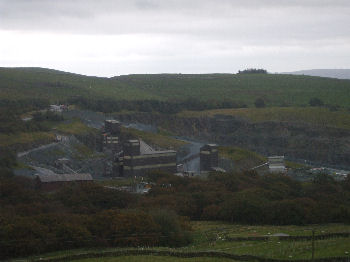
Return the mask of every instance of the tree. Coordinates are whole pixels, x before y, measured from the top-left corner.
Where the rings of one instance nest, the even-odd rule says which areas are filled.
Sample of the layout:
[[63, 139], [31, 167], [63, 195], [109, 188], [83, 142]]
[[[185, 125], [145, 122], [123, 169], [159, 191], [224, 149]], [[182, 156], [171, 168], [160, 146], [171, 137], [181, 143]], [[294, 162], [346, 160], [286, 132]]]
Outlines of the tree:
[[259, 99], [256, 99], [254, 103], [257, 109], [258, 108], [264, 108], [265, 107], [265, 103], [263, 99], [261, 98], [257, 98]]
[[267, 70], [263, 69], [249, 68], [241, 71], [240, 69], [238, 72], [238, 74], [267, 74]]
[[324, 105], [323, 101], [318, 98], [311, 98], [309, 101], [309, 105], [312, 106], [316, 107], [317, 106], [322, 106]]

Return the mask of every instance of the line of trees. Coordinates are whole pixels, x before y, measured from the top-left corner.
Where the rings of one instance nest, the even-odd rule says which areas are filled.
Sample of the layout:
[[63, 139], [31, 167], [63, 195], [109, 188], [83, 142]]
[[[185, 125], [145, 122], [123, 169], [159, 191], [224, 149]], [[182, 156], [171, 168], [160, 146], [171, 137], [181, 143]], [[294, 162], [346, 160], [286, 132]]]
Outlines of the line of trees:
[[221, 101], [213, 99], [208, 101], [202, 101], [196, 98], [189, 98], [185, 100], [177, 101], [170, 101], [148, 100], [124, 100], [102, 99], [89, 99], [82, 97], [77, 97], [69, 99], [68, 103], [77, 105], [83, 108], [106, 113], [117, 112], [124, 110], [132, 111], [149, 112], [153, 111], [162, 113], [171, 114], [177, 113], [184, 110], [192, 110], [197, 111], [214, 109], [225, 108], [244, 108], [248, 106], [244, 104], [227, 99], [228, 100]]
[[267, 70], [263, 69], [249, 68], [241, 71], [240, 69], [238, 72], [238, 74], [267, 74]]
[[23, 121], [21, 118], [21, 114], [28, 112], [41, 110], [49, 108], [49, 100], [38, 99], [10, 100], [2, 99], [0, 102], [0, 133], [8, 134], [22, 132], [44, 131], [48, 130], [41, 122], [45, 120], [54, 121], [58, 121], [62, 120], [62, 118], [53, 113], [48, 111], [43, 113], [38, 112], [34, 116], [33, 121]]
[[71, 184], [49, 194], [35, 188], [33, 180], [13, 175], [10, 170], [16, 164], [15, 155], [6, 150], [0, 152], [0, 259], [58, 250], [85, 247], [142, 246], [182, 246], [191, 243], [192, 237], [189, 220], [219, 220], [234, 223], [250, 224], [295, 225], [338, 222], [350, 223], [350, 177], [341, 182], [334, 181], [330, 176], [320, 175], [311, 182], [302, 183], [281, 175], [271, 174], [260, 176], [253, 171], [238, 173], [211, 173], [207, 179], [193, 178], [185, 178], [158, 172], [150, 173], [147, 179], [156, 183], [147, 195], [136, 195], [105, 188], [97, 184]]
[[139, 197], [133, 194], [105, 188], [94, 183], [86, 184], [72, 184], [64, 187], [57, 191], [49, 194], [36, 189], [34, 181], [28, 178], [13, 175], [11, 170], [16, 164], [15, 155], [6, 150], [0, 152], [0, 260], [15, 257], [24, 256], [59, 250], [86, 247], [125, 247], [148, 246], [167, 246], [174, 247], [188, 245], [192, 240], [191, 228], [188, 219], [179, 216], [173, 211], [154, 208], [155, 209], [138, 207]]
[[[154, 180], [157, 184], [148, 195], [141, 199], [144, 206], [153, 206], [171, 209], [182, 215], [195, 220], [220, 220], [234, 223], [284, 225], [292, 224], [297, 225], [319, 223], [326, 223], [337, 222], [350, 223], [350, 175], [345, 181], [337, 182], [332, 177], [325, 175], [318, 175], [312, 183], [302, 183], [285, 176], [272, 174], [261, 176], [249, 171], [241, 173], [211, 174], [207, 180], [195, 179], [186, 179], [173, 176], [159, 176]], [[161, 185], [171, 185], [171, 187], [165, 187]]]

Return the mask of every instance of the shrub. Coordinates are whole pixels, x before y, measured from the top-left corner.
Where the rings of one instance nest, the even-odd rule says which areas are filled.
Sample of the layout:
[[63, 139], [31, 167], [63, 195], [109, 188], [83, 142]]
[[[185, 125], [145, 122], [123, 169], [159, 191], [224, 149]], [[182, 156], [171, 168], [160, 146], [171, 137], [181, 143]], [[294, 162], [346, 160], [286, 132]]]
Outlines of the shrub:
[[256, 99], [254, 103], [256, 108], [264, 108], [266, 106], [264, 100], [261, 98], [257, 98], [259, 99]]

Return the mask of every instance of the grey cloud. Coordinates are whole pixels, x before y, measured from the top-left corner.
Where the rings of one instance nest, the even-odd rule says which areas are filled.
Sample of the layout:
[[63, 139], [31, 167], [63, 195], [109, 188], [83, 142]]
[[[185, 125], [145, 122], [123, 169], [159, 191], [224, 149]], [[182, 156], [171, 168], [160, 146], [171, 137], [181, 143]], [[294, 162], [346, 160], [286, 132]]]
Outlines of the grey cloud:
[[[152, 50], [152, 44], [144, 55], [153, 63], [140, 64], [137, 68], [157, 67], [157, 61], [163, 64], [167, 72], [172, 65], [178, 72], [185, 63], [189, 69], [196, 66], [203, 71], [221, 71], [212, 69], [221, 62], [226, 68], [230, 68], [230, 61], [236, 58], [246, 61], [248, 66], [271, 58], [271, 63], [279, 57], [288, 58], [296, 64], [306, 56], [310, 61], [312, 56], [316, 57], [314, 61], [319, 61], [318, 57], [325, 57], [324, 61], [332, 64], [332, 57], [346, 64], [350, 43], [350, 0], [127, 0], [0, 0], [0, 36], [2, 30], [25, 32], [31, 34], [76, 35], [100, 36], [104, 35], [122, 37], [133, 36], [137, 39], [154, 39], [155, 44], [159, 40], [160, 44]], [[209, 60], [214, 61], [209, 70], [207, 65]], [[139, 47], [135, 47], [135, 54], [140, 55]], [[204, 55], [208, 58], [195, 58]], [[182, 63], [187, 60], [195, 62]], [[265, 51], [269, 55], [262, 55]], [[292, 69], [287, 67], [284, 71]]]
[[23, 30], [76, 33], [85, 34], [182, 34], [203, 37], [211, 36], [225, 39], [230, 38], [243, 39], [256, 37], [263, 40], [267, 39], [284, 38], [289, 39], [299, 37], [305, 38], [322, 37], [338, 37], [350, 33], [346, 26], [350, 21], [349, 15], [350, 9], [350, 2], [341, 0], [305, 0], [260, 0], [240, 1], [226, 0], [212, 1], [204, 0], [200, 1], [196, 0], [188, 1], [180, 0], [139, 0], [135, 1], [81, 0], [72, 1], [62, 0], [58, 1], [30, 0], [0, 0], [0, 28], [10, 30]]

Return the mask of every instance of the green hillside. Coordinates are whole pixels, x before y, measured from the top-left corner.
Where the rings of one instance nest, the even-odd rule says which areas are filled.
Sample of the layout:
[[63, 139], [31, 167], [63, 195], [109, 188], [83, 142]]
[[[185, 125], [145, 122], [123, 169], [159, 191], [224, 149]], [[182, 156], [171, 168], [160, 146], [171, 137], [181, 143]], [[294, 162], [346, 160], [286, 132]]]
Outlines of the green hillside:
[[326, 103], [334, 105], [346, 106], [350, 106], [350, 81], [344, 80], [317, 77], [303, 76], [268, 74], [212, 74], [200, 75], [164, 74], [162, 75], [136, 75], [122, 76], [115, 78], [118, 81], [141, 90], [146, 90], [150, 94], [157, 94], [163, 98], [174, 99], [181, 99], [189, 97], [194, 97], [203, 100], [217, 99], [222, 100], [226, 99], [241, 102], [252, 105], [256, 98], [262, 97], [268, 105], [278, 106], [283, 105], [296, 105], [294, 106], [307, 105], [311, 97], [318, 97]]
[[0, 94], [1, 98], [17, 99], [30, 97], [39, 98], [47, 98], [53, 101], [60, 99], [65, 99], [76, 96], [81, 96], [87, 98], [101, 99], [106, 98], [120, 100], [143, 100], [147, 99], [164, 100], [184, 100], [188, 98], [196, 98], [204, 101], [215, 100], [221, 101], [226, 100], [234, 101], [252, 106], [256, 98], [263, 98], [268, 106], [290, 105], [295, 106], [307, 105], [311, 98], [316, 97], [320, 99], [326, 104], [350, 107], [350, 80], [343, 80], [319, 77], [271, 74], [200, 74], [196, 75], [184, 74], [129, 75], [110, 78], [92, 77], [58, 71], [54, 70], [37, 68], [0, 68]]
[[105, 98], [126, 99], [149, 99], [153, 98], [145, 92], [133, 90], [122, 83], [118, 83], [107, 78], [92, 77], [69, 73], [55, 70], [38, 68], [0, 68], [0, 98], [12, 99], [39, 98], [49, 99], [54, 102], [58, 100], [64, 100], [71, 97], [80, 96], [87, 98], [101, 99]]
[[208, 116], [213, 117], [217, 115], [234, 116], [243, 118], [253, 122], [279, 121], [282, 122], [308, 123], [314, 126], [339, 128], [346, 129], [350, 129], [350, 116], [349, 112], [345, 110], [333, 111], [323, 107], [271, 107], [267, 108], [250, 108], [228, 109], [221, 109], [198, 111], [184, 111], [177, 114], [180, 117], [194, 117], [198, 118]]

